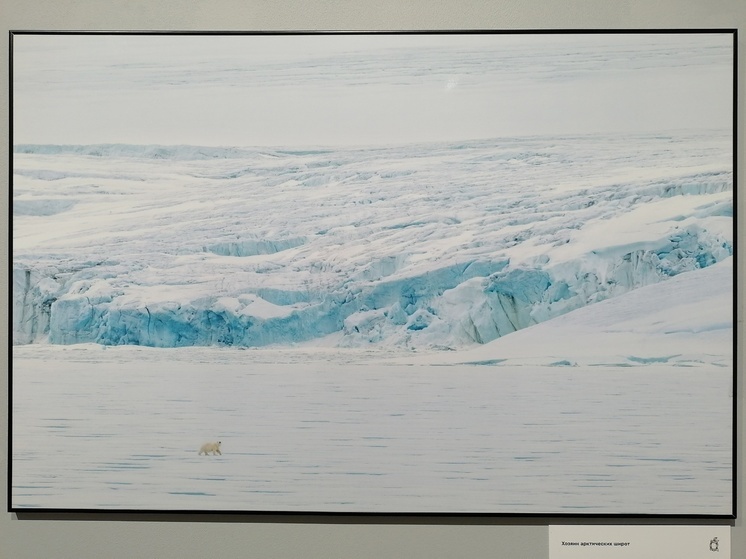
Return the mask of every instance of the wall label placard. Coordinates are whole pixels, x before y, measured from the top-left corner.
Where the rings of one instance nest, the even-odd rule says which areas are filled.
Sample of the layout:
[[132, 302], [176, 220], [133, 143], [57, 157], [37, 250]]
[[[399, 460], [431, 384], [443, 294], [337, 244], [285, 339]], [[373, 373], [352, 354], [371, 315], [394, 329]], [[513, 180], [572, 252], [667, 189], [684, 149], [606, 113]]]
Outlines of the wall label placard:
[[730, 559], [730, 526], [634, 526], [612, 525], [607, 526], [595, 525], [550, 525], [549, 530], [549, 559], [616, 559], [623, 558], [646, 559]]

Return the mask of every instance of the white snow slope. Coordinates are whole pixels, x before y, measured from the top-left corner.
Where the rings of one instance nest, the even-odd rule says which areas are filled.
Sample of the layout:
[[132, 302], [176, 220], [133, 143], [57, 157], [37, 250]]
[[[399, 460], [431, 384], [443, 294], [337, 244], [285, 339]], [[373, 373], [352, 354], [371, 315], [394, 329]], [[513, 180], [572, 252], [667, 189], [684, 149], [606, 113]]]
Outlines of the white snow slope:
[[419, 357], [413, 361], [419, 363], [518, 366], [580, 366], [629, 367], [656, 364], [666, 364], [682, 367], [731, 367], [733, 354], [733, 261], [729, 258], [710, 267], [677, 276], [663, 283], [647, 286], [618, 297], [585, 307], [468, 351]]
[[16, 146], [14, 158], [13, 223], [13, 342], [19, 344], [42, 342], [177, 347], [196, 345], [259, 346], [310, 342], [327, 345], [453, 348], [489, 341], [575, 309], [718, 262], [732, 255], [732, 182], [729, 135], [713, 132], [661, 135], [546, 137], [384, 147], [293, 151], [253, 149], [106, 145], [90, 146]]

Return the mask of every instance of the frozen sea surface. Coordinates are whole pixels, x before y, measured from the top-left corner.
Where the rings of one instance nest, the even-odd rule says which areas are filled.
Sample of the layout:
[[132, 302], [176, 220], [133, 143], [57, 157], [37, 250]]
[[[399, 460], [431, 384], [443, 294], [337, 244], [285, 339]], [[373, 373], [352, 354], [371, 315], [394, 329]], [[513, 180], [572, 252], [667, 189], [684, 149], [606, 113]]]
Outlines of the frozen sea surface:
[[[730, 369], [714, 367], [679, 368], [660, 363], [637, 367], [478, 366], [434, 367], [355, 363], [353, 349], [349, 363], [330, 366], [328, 362], [276, 363], [268, 353], [232, 350], [161, 356], [152, 353], [171, 350], [75, 348], [52, 348], [56, 359], [38, 359], [36, 350], [20, 351], [14, 377], [13, 500], [15, 507], [353, 512], [409, 512], [730, 514], [731, 485], [731, 420]], [[221, 439], [223, 456], [197, 456], [204, 441]]]

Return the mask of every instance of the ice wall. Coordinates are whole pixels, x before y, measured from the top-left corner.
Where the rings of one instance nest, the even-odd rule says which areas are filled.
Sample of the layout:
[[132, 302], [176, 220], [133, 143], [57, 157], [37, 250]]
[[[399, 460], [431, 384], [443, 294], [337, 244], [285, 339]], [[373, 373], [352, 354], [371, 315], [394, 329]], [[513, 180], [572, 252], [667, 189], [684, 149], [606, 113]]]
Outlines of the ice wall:
[[14, 344], [46, 340], [60, 344], [91, 342], [116, 345], [131, 344], [165, 347], [196, 345], [224, 345], [257, 346], [298, 343], [340, 333], [338, 344], [352, 346], [381, 342], [393, 345], [453, 347], [467, 343], [483, 343], [578, 308], [683, 273], [710, 265], [732, 255], [732, 247], [725, 239], [694, 227], [657, 241], [652, 248], [627, 250], [617, 247], [553, 266], [513, 267], [508, 260], [466, 263], [430, 270], [420, 275], [375, 281], [350, 281], [322, 293], [265, 289], [248, 290], [234, 296], [203, 296], [176, 300], [164, 290], [161, 299], [148, 302], [130, 297], [112, 281], [91, 274], [89, 270], [65, 274], [45, 275], [42, 270], [14, 269]]

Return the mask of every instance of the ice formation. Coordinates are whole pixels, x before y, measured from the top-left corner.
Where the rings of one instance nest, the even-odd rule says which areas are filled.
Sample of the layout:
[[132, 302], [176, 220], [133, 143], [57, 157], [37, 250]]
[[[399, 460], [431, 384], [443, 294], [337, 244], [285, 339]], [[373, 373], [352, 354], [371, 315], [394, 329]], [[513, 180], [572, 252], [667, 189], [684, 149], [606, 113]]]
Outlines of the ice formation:
[[452, 348], [484, 343], [579, 308], [722, 261], [733, 253], [732, 184], [729, 136], [715, 132], [693, 134], [516, 138], [453, 143], [296, 151], [180, 146], [15, 146], [13, 205], [13, 343], [70, 344], [92, 342], [107, 345], [133, 344], [160, 347], [204, 345], [261, 346], [307, 342], [348, 347], [376, 344], [404, 347]]

